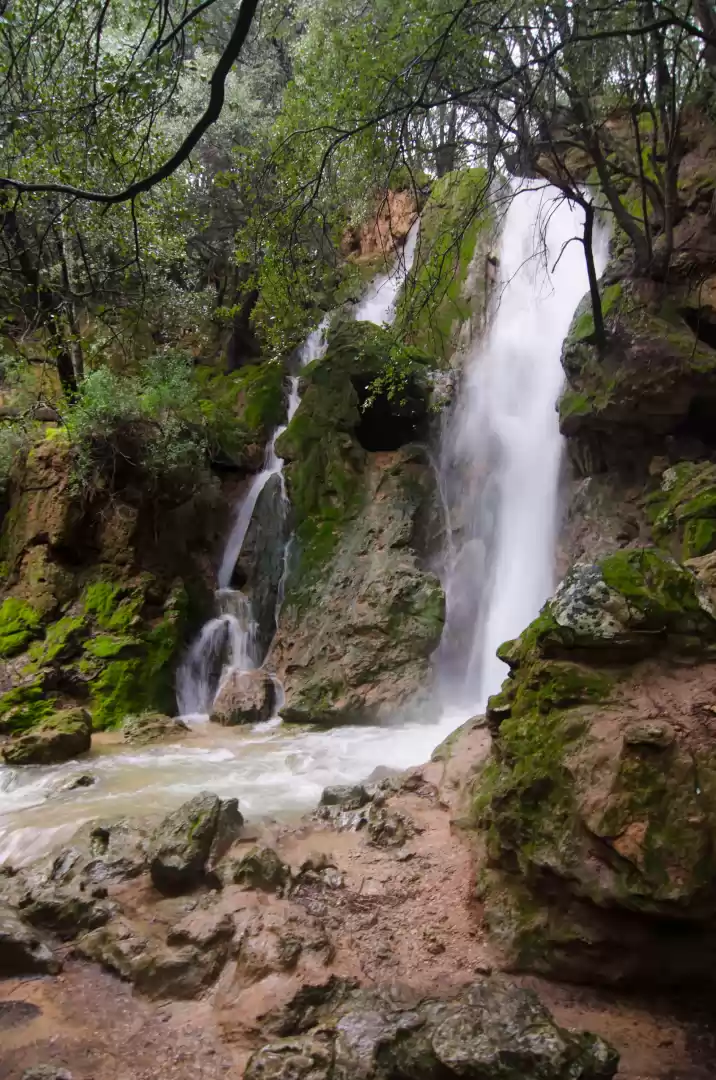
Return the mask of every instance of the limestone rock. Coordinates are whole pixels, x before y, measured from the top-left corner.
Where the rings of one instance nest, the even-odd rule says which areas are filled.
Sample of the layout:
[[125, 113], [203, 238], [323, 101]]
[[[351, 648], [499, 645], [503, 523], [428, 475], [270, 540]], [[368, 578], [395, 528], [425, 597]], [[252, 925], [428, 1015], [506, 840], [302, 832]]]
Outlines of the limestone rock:
[[290, 881], [290, 869], [280, 858], [272, 848], [256, 846], [240, 858], [231, 861], [224, 871], [224, 880], [267, 892], [278, 892]]
[[0, 899], [22, 912], [22, 917], [33, 925], [48, 930], [65, 940], [106, 923], [115, 913], [116, 907], [107, 897], [107, 887], [111, 884], [135, 878], [146, 869], [147, 862], [145, 833], [137, 826], [124, 820], [110, 823], [93, 823], [82, 827], [67, 847], [58, 854], [46, 857], [28, 867], [0, 878]]
[[73, 1074], [67, 1070], [50, 1065], [45, 1065], [41, 1064], [30, 1068], [24, 1071], [20, 1080], [73, 1080]]
[[44, 939], [33, 929], [24, 922], [14, 910], [0, 903], [0, 977], [39, 973], [56, 974], [61, 970], [61, 965]]
[[185, 736], [190, 729], [186, 723], [179, 718], [171, 717], [158, 713], [145, 713], [138, 716], [128, 717], [123, 726], [122, 735], [125, 742], [142, 745], [168, 738], [180, 738]]
[[256, 623], [256, 641], [259, 658], [265, 657], [276, 630], [275, 620], [277, 599], [285, 568], [284, 552], [289, 536], [288, 510], [281, 477], [273, 474], [268, 480], [257, 500], [234, 573], [233, 580], [250, 598], [252, 613]]
[[149, 842], [150, 873], [156, 889], [169, 895], [190, 890], [205, 880], [208, 864], [215, 865], [237, 836], [243, 822], [236, 800], [223, 801], [211, 793], [203, 792], [170, 813], [158, 826]]
[[716, 945], [716, 847], [716, 742], [711, 734], [716, 621], [711, 598], [695, 575], [659, 551], [635, 549], [610, 555], [598, 564], [576, 567], [521, 638], [498, 650], [512, 671], [501, 692], [488, 701], [488, 717], [499, 715], [492, 758], [474, 791], [474, 816], [486, 829], [489, 868], [482, 885], [487, 921], [510, 964], [571, 978], [610, 981], [661, 980], [676, 982], [712, 976]]
[[275, 700], [275, 686], [273, 681], [265, 671], [257, 670], [243, 673], [236, 671], [230, 672], [217, 694], [212, 707], [210, 721], [226, 726], [261, 723], [271, 719]]
[[141, 931], [129, 920], [119, 917], [108, 924], [84, 936], [77, 944], [76, 948], [80, 955], [104, 965], [134, 984], [140, 992], [151, 998], [193, 999], [216, 979], [227, 958], [233, 927], [231, 919], [213, 920], [204, 934], [192, 934], [180, 925], [170, 934], [171, 941], [164, 942]]
[[598, 1036], [561, 1029], [535, 995], [496, 976], [477, 981], [450, 1001], [426, 1000], [409, 1008], [379, 990], [350, 992], [337, 1006], [330, 1003], [320, 1015], [322, 1025], [304, 1035], [289, 1037], [264, 1047], [252, 1055], [245, 1074], [247, 1080], [355, 1080], [395, 1080], [407, 1076], [430, 1080], [454, 1077], [478, 1077], [482, 1080], [505, 1080], [509, 1077], [538, 1077], [550, 1080], [610, 1080], [618, 1068], [618, 1055]]
[[338, 807], [344, 810], [354, 810], [359, 809], [371, 801], [371, 797], [363, 785], [348, 785], [346, 786], [335, 786], [325, 788], [322, 793], [320, 803], [324, 806]]
[[3, 757], [7, 765], [53, 764], [65, 762], [74, 758], [90, 749], [92, 724], [91, 717], [84, 708], [72, 708], [54, 714], [43, 721], [42, 726], [27, 733], [16, 737], [3, 747]]

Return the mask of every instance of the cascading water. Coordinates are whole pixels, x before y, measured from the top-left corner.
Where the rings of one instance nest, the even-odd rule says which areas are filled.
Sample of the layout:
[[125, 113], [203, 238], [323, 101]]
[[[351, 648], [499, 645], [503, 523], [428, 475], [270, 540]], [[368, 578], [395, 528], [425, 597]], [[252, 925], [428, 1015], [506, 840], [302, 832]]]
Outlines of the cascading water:
[[[504, 217], [499, 256], [500, 283], [487, 337], [475, 345], [469, 357], [457, 406], [446, 425], [441, 457], [441, 487], [449, 508], [450, 525], [443, 572], [447, 603], [447, 626], [437, 657], [444, 699], [456, 708], [475, 713], [484, 707], [487, 697], [498, 690], [507, 670], [495, 655], [498, 645], [523, 631], [553, 590], [560, 464], [562, 445], [555, 408], [564, 376], [559, 355], [576, 306], [588, 287], [582, 244], [570, 242], [582, 235], [583, 213], [578, 207], [563, 200], [554, 188], [523, 183]], [[606, 262], [607, 237], [600, 233], [594, 257], [600, 274]]]
[[[283, 512], [287, 511], [282, 459], [276, 454], [276, 443], [291, 421], [300, 403], [299, 376], [291, 376], [289, 383], [286, 422], [275, 429], [267, 447], [263, 469], [254, 478], [239, 506], [237, 514], [226, 544], [217, 577], [216, 603], [221, 614], [207, 622], [190, 648], [177, 673], [177, 701], [179, 714], [185, 718], [206, 719], [218, 689], [230, 671], [248, 672], [255, 669], [261, 660], [257, 650], [257, 628], [249, 599], [243, 592], [231, 588], [232, 575], [241, 552], [260, 495], [271, 477], [278, 476], [281, 481]], [[327, 315], [315, 330], [310, 333], [299, 351], [299, 363], [302, 367], [323, 355], [327, 346], [326, 335], [329, 319]]]
[[[246, 815], [288, 816], [315, 804], [324, 785], [362, 781], [378, 763], [401, 769], [428, 759], [432, 748], [499, 685], [501, 677], [493, 652], [499, 641], [520, 631], [535, 614], [551, 587], [560, 443], [554, 406], [561, 382], [560, 347], [574, 309], [587, 287], [580, 246], [568, 245], [551, 276], [539, 260], [529, 259], [538, 244], [541, 221], [547, 222], [548, 265], [556, 261], [565, 241], [582, 234], [579, 213], [565, 204], [555, 207], [550, 190], [520, 193], [506, 215], [500, 250], [502, 288], [488, 339], [471, 353], [456, 409], [447, 426], [441, 453], [441, 492], [451, 524], [442, 573], [448, 596], [448, 626], [437, 658], [447, 706], [432, 725], [416, 722], [399, 727], [343, 727], [328, 731], [264, 730], [227, 732], [216, 725], [200, 724], [183, 744], [118, 749], [95, 740], [91, 760], [18, 772], [0, 768], [0, 857], [21, 864], [69, 837], [79, 824], [93, 818], [136, 813], [137, 806], [163, 811], [207, 787], [223, 797], [238, 796]], [[227, 586], [217, 592], [217, 615], [203, 629], [184, 665], [184, 712], [206, 712], [228, 651], [237, 663], [249, 664], [252, 618], [242, 593]], [[220, 578], [228, 586], [260, 490], [254, 490], [282, 468], [272, 440], [264, 472], [257, 477], [238, 511]], [[380, 323], [392, 320], [396, 293], [408, 270], [417, 237], [414, 229], [392, 281], [371, 287], [354, 314]], [[94, 786], [62, 793], [69, 780], [89, 770], [98, 778]], [[304, 362], [319, 355], [322, 334], [316, 330], [304, 345]], [[298, 379], [291, 382], [289, 417], [298, 405]]]
[[[240, 504], [224, 552], [218, 573], [217, 607], [221, 613], [206, 624], [189, 650], [177, 674], [177, 700], [179, 714], [186, 718], [206, 719], [218, 689], [231, 671], [247, 672], [256, 668], [261, 661], [256, 644], [256, 625], [248, 598], [241, 591], [231, 589], [232, 577], [243, 548], [259, 497], [272, 476], [280, 477], [284, 513], [288, 510], [283, 475], [283, 462], [276, 452], [277, 440], [291, 421], [300, 403], [299, 376], [292, 376], [289, 385], [286, 422], [275, 430], [268, 444], [263, 470], [256, 475]], [[386, 324], [394, 321], [396, 297], [413, 264], [419, 231], [419, 220], [415, 221], [393, 267], [371, 283], [353, 313], [354, 319]], [[322, 356], [327, 348], [326, 332], [330, 319], [329, 314], [308, 337], [299, 351], [299, 362], [302, 367]], [[276, 616], [280, 610], [284, 590], [282, 581], [279, 586], [276, 605]]]

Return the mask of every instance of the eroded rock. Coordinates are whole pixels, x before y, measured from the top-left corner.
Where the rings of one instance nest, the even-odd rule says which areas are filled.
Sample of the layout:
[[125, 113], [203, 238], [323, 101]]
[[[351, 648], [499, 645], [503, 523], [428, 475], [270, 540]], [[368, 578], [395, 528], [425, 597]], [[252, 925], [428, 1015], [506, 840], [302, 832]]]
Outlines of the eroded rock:
[[72, 759], [90, 750], [92, 725], [90, 714], [84, 708], [73, 708], [58, 712], [44, 720], [39, 727], [22, 735], [17, 736], [2, 748], [3, 757], [7, 765], [45, 765], [61, 763]]
[[226, 726], [262, 723], [271, 718], [275, 701], [275, 684], [268, 674], [262, 670], [246, 672], [232, 671], [221, 686], [212, 706], [211, 721]]
[[245, 1074], [247, 1080], [287, 1080], [295, 1077], [310, 1080], [399, 1080], [405, 1077], [427, 1080], [447, 1080], [451, 1077], [473, 1077], [480, 1080], [506, 1080], [510, 1077], [538, 1077], [542, 1080], [611, 1080], [618, 1067], [618, 1054], [596, 1035], [570, 1032], [558, 1026], [534, 993], [512, 985], [498, 976], [478, 980], [449, 1002], [434, 1000], [402, 1004], [383, 990], [348, 992], [341, 1002], [318, 1009], [319, 1025], [305, 1035], [289, 1037], [260, 1049], [252, 1056]]
[[61, 969], [61, 964], [44, 938], [34, 929], [21, 919], [15, 910], [0, 903], [0, 976], [13, 976], [40, 973], [45, 974], [57, 974]]
[[128, 717], [123, 726], [122, 735], [125, 742], [139, 745], [143, 745], [164, 739], [184, 737], [190, 729], [184, 721], [176, 717], [172, 717], [159, 713], [145, 713], [138, 716]]
[[211, 793], [202, 792], [165, 817], [155, 831], [149, 843], [149, 864], [152, 881], [156, 888], [169, 895], [190, 890], [205, 881], [208, 864], [213, 867], [237, 837], [243, 822], [236, 800], [221, 800]]

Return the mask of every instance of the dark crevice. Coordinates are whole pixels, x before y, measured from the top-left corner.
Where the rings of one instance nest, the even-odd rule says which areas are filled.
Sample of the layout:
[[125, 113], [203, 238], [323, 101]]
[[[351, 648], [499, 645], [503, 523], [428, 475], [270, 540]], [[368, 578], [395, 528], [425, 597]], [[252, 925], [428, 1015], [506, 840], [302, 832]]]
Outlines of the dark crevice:
[[712, 449], [716, 448], [716, 397], [698, 396], [691, 401], [687, 415], [681, 422], [674, 434], [678, 438], [696, 439], [707, 448]]
[[709, 309], [683, 308], [681, 312], [681, 316], [700, 342], [711, 348], [716, 350], [716, 324]]
[[351, 379], [359, 399], [360, 421], [353, 433], [364, 449], [371, 452], [396, 450], [409, 443], [422, 440], [426, 436], [427, 420], [427, 405], [423, 394], [412, 381], [392, 398], [385, 393], [371, 394], [372, 379], [356, 376]]

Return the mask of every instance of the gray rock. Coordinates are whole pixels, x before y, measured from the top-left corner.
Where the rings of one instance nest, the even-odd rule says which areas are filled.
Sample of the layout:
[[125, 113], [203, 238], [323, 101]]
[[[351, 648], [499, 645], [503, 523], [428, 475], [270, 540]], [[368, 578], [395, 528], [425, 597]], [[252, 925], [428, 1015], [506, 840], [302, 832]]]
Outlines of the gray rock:
[[276, 475], [269, 478], [258, 498], [234, 573], [240, 587], [250, 597], [252, 610], [257, 625], [256, 638], [260, 659], [266, 655], [276, 629], [275, 619], [278, 593], [284, 572], [284, 554], [289, 535], [288, 522], [281, 478]]
[[363, 785], [347, 785], [345, 786], [334, 786], [325, 788], [322, 793], [320, 803], [324, 806], [338, 807], [343, 810], [354, 810], [359, 809], [371, 801], [371, 797]]
[[70, 791], [94, 786], [97, 782], [97, 777], [91, 774], [85, 773], [71, 779], [60, 787], [59, 790], [64, 791]]
[[211, 721], [226, 726], [261, 723], [271, 719], [275, 702], [275, 684], [268, 674], [262, 670], [246, 672], [231, 671], [219, 690], [212, 706]]
[[[482, 978], [449, 1001], [427, 1000], [411, 1008], [397, 1003], [393, 995], [379, 991], [355, 991], [311, 1013], [314, 1029], [302, 1036], [283, 1039], [260, 1049], [251, 1057], [245, 1075], [247, 1080], [395, 1080], [406, 1076], [419, 1080], [447, 1080], [450, 1076], [478, 1080], [508, 1080], [532, 1077], [544, 1080], [609, 1080], [617, 1073], [618, 1055], [599, 1037], [586, 1033], [575, 1033], [559, 1027], [534, 993], [516, 986], [501, 977]], [[306, 1031], [297, 1016], [297, 1029]]]
[[168, 815], [155, 830], [149, 845], [150, 871], [153, 883], [160, 892], [170, 895], [190, 890], [206, 879], [207, 863], [212, 869], [236, 837], [243, 822], [236, 800], [221, 801], [217, 796], [204, 791]]
[[290, 879], [290, 868], [282, 861], [274, 850], [268, 847], [262, 847], [256, 846], [239, 859], [233, 861], [227, 869], [227, 878], [234, 883], [268, 892], [276, 892], [282, 889]]
[[132, 744], [143, 745], [163, 739], [184, 737], [190, 730], [187, 724], [179, 718], [173, 717], [158, 713], [145, 713], [138, 716], [129, 717], [125, 720], [122, 731], [123, 741]]
[[13, 976], [37, 973], [56, 974], [61, 970], [61, 964], [55, 957], [49, 946], [36, 930], [27, 925], [13, 909], [0, 904], [0, 976]]

